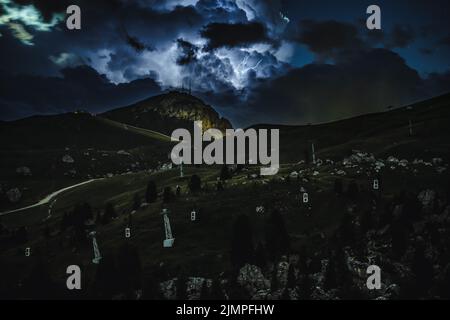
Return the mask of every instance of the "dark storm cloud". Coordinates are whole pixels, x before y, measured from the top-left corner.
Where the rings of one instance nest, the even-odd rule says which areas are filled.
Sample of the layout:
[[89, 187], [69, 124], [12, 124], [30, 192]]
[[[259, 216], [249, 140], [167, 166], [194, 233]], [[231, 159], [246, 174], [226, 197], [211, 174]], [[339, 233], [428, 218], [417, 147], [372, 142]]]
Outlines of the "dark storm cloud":
[[403, 25], [395, 25], [391, 32], [390, 36], [386, 44], [386, 47], [391, 48], [404, 48], [411, 44], [415, 39], [416, 38], [416, 34], [414, 30], [411, 26]]
[[335, 21], [320, 21], [304, 20], [300, 22], [299, 29], [299, 33], [296, 37], [296, 40], [305, 45], [314, 53], [319, 57], [328, 58], [334, 55], [338, 50], [360, 48], [363, 46], [363, 41], [360, 37], [357, 27], [353, 24]]
[[187, 65], [195, 61], [197, 57], [197, 53], [199, 49], [198, 47], [188, 41], [185, 40], [180, 38], [181, 39], [177, 39], [177, 42], [178, 48], [181, 52], [176, 61], [178, 65]]
[[408, 46], [416, 40], [416, 33], [412, 27], [407, 25], [395, 25], [390, 31], [378, 30], [367, 30], [365, 27], [365, 21], [360, 21], [359, 24], [355, 24], [331, 20], [323, 21], [302, 20], [299, 24], [295, 40], [307, 46], [311, 52], [315, 53], [318, 58], [333, 58], [342, 51], [350, 52], [356, 50], [373, 48], [380, 44], [386, 48], [392, 49], [397, 48], [404, 48]]
[[[325, 16], [336, 20], [315, 21], [318, 12], [322, 13], [323, 5], [320, 1], [306, 5], [298, 1], [270, 0], [167, 0], [115, 0], [88, 0], [58, 1], [18, 0], [17, 4], [34, 4], [47, 21], [56, 13], [64, 12], [67, 4], [78, 4], [82, 10], [82, 31], [66, 30], [64, 18], [44, 32], [19, 21], [33, 37], [33, 45], [26, 46], [16, 38], [7, 24], [0, 26], [1, 113], [3, 118], [17, 117], [38, 112], [58, 112], [88, 105], [90, 111], [125, 104], [160, 91], [160, 86], [169, 87], [192, 86], [193, 92], [240, 123], [271, 120], [291, 123], [317, 121], [366, 112], [389, 105], [396, 105], [410, 97], [425, 96], [430, 92], [437, 92], [448, 84], [448, 74], [433, 74], [424, 79], [398, 55], [388, 50], [376, 51], [372, 47], [384, 47], [392, 50], [403, 47], [402, 54], [411, 65], [415, 65], [422, 75], [448, 65], [447, 63], [421, 63], [418, 53], [427, 54], [434, 49], [433, 61], [445, 59], [448, 41], [440, 41], [439, 50], [434, 48], [447, 31], [442, 9], [432, 8], [423, 2], [417, 12], [427, 12], [426, 7], [433, 11], [434, 18], [422, 23], [420, 15], [388, 21], [389, 15], [383, 15], [383, 30], [368, 32], [364, 22], [364, 9], [358, 17], [348, 13], [350, 5], [342, 6], [342, 12]], [[94, 69], [61, 69], [88, 63]], [[429, 35], [408, 48], [425, 31]], [[205, 42], [209, 51], [199, 51]], [[312, 52], [316, 62], [310, 65]], [[22, 94], [25, 87], [30, 93]]]
[[246, 23], [248, 20], [245, 12], [237, 6], [236, 1], [232, 0], [200, 0], [195, 4], [195, 8], [200, 15], [202, 16], [204, 21], [207, 22], [213, 21], [219, 23]]
[[311, 123], [324, 122], [370, 112], [382, 111], [389, 105], [400, 106], [419, 99], [442, 93], [445, 86], [450, 87], [448, 76], [444, 77], [436, 75], [431, 79], [422, 79], [415, 70], [407, 66], [404, 60], [397, 54], [385, 49], [371, 49], [354, 52], [351, 58], [340, 59], [336, 64], [310, 64], [300, 68], [293, 69], [283, 76], [270, 80], [264, 81], [259, 85], [255, 87], [250, 100], [250, 107], [259, 118], [254, 120], [263, 122], [270, 118], [273, 123], [279, 122], [292, 124], [313, 122]]
[[160, 86], [154, 80], [149, 78], [136, 80], [125, 84], [116, 85], [111, 83], [104, 77], [91, 68], [86, 66], [62, 69], [63, 77], [50, 77], [0, 74], [0, 113], [3, 119], [8, 119], [35, 114], [59, 113], [81, 109], [96, 112], [128, 104], [161, 92]]
[[439, 40], [438, 43], [439, 45], [450, 46], [450, 34], [447, 35]]
[[435, 52], [434, 51], [433, 49], [426, 48], [423, 48], [419, 49], [419, 52], [424, 55], [427, 56], [431, 55]]
[[267, 43], [271, 42], [268, 36], [266, 28], [262, 24], [254, 22], [256, 23], [238, 23], [234, 24], [220, 23], [211, 23], [205, 26], [200, 35], [208, 41], [206, 48], [206, 50], [212, 50], [224, 47], [230, 48], [237, 47], [245, 47], [252, 44], [259, 43]]
[[146, 49], [152, 49], [144, 44], [141, 40], [136, 37], [129, 34], [127, 30], [123, 27], [123, 31], [125, 39], [128, 45], [136, 51], [139, 52], [141, 52]]
[[449, 92], [450, 84], [450, 70], [446, 71], [448, 72], [440, 73], [431, 73], [427, 78], [425, 84], [428, 92], [433, 92], [436, 96], [436, 94], [447, 93]]

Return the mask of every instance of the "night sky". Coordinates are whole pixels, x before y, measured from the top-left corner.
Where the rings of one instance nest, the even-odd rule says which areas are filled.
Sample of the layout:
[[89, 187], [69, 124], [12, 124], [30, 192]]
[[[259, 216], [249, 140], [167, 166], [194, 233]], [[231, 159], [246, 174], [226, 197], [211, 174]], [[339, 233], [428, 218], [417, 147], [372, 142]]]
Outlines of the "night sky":
[[[302, 124], [324, 122], [360, 114], [385, 110], [389, 106], [400, 106], [450, 91], [450, 4], [448, 0], [420, 1], [395, 0], [383, 1], [367, 1], [197, 0], [94, 0], [84, 1], [0, 0], [0, 120], [10, 120], [37, 114], [54, 114], [81, 109], [98, 112], [129, 104], [173, 88], [192, 87], [193, 93], [206, 101], [236, 126], [246, 126], [256, 123]], [[382, 31], [369, 31], [366, 27], [366, 8], [372, 4], [380, 5], [382, 12]], [[81, 6], [82, 30], [67, 30], [65, 10], [70, 3]]]

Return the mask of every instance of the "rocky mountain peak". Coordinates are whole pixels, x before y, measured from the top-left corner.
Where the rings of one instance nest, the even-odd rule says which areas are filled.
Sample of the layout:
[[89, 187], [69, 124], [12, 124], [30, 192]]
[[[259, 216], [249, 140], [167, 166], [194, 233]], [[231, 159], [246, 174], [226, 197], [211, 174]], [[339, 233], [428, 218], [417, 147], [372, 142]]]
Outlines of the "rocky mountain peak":
[[156, 114], [165, 119], [170, 119], [190, 122], [202, 120], [203, 124], [203, 129], [216, 128], [223, 131], [232, 127], [231, 123], [227, 119], [223, 118], [211, 107], [198, 98], [187, 93], [176, 91], [170, 91], [170, 92], [155, 96], [137, 103], [131, 106], [111, 111], [106, 114], [111, 115], [117, 114], [118, 111], [124, 112], [126, 110], [130, 111], [136, 121], [136, 125], [143, 121], [141, 120], [147, 117], [151, 114]]

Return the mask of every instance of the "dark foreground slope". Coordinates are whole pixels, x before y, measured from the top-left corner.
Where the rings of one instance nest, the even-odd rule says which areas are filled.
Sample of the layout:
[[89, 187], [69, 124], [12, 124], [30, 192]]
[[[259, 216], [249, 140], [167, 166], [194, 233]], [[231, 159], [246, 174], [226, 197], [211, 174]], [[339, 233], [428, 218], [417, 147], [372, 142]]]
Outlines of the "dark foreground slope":
[[[282, 156], [291, 157], [293, 163], [283, 164], [278, 176], [260, 177], [256, 167], [228, 168], [229, 172], [213, 166], [185, 167], [184, 177], [180, 177], [178, 169], [135, 172], [111, 176], [60, 195], [55, 203], [26, 211], [1, 217], [0, 240], [0, 297], [15, 298], [184, 299], [409, 299], [450, 299], [450, 201], [448, 147], [448, 96], [425, 102], [410, 109], [402, 109], [311, 127], [282, 127]], [[82, 291], [68, 291], [66, 285], [66, 267], [75, 264], [82, 269]], [[382, 269], [382, 286], [380, 290], [368, 290], [366, 268], [375, 264]], [[164, 228], [161, 212], [164, 207], [168, 210], [175, 243], [173, 248], [163, 248]], [[319, 162], [303, 162], [303, 148], [313, 137], [317, 146]], [[99, 265], [93, 263], [92, 240], [86, 235], [95, 229], [102, 260]], [[410, 118], [414, 126], [412, 136], [405, 120]], [[193, 209], [197, 213], [195, 222], [190, 219]], [[149, 181], [154, 181], [157, 190], [148, 187]], [[125, 228], [130, 228], [131, 236], [126, 238]], [[31, 256], [25, 256], [26, 247], [31, 249]]]

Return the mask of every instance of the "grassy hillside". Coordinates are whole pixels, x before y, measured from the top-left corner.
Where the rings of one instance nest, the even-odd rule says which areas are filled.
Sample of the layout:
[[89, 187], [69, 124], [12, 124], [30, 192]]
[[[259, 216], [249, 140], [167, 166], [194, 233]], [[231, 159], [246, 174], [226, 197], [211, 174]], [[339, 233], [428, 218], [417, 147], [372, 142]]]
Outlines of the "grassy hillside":
[[[450, 148], [450, 130], [448, 125], [450, 121], [450, 93], [436, 98], [408, 106], [380, 113], [369, 114], [349, 119], [324, 124], [300, 126], [257, 125], [253, 128], [280, 128], [280, 151], [282, 163], [296, 162], [305, 158], [305, 149], [311, 150], [311, 142], [314, 142], [318, 157], [338, 158], [349, 154], [352, 149], [361, 149], [381, 156], [385, 156], [394, 153], [400, 156], [431, 158], [435, 156], [441, 156], [448, 157]], [[412, 125], [412, 136], [410, 135], [409, 126], [410, 120]]]
[[[94, 297], [98, 294], [95, 284], [102, 267], [92, 264], [93, 253], [90, 240], [74, 240], [75, 229], [62, 229], [64, 217], [73, 212], [77, 204], [89, 203], [95, 222], [88, 227], [95, 229], [101, 253], [106, 260], [117, 257], [122, 247], [127, 243], [137, 249], [142, 270], [142, 284], [144, 288], [155, 282], [160, 284], [183, 275], [212, 279], [219, 278], [232, 282], [236, 272], [231, 262], [230, 256], [235, 220], [245, 214], [251, 223], [251, 242], [255, 246], [259, 243], [268, 246], [266, 234], [272, 211], [281, 212], [290, 240], [289, 254], [296, 256], [307, 250], [311, 276], [321, 288], [327, 254], [346, 251], [352, 259], [366, 263], [368, 253], [356, 254], [358, 244], [383, 261], [383, 268], [390, 270], [384, 275], [389, 283], [412, 283], [408, 275], [400, 275], [396, 268], [408, 270], [417, 238], [429, 239], [426, 227], [438, 221], [436, 214], [444, 210], [449, 193], [449, 95], [408, 107], [315, 126], [260, 126], [280, 129], [282, 167], [278, 175], [271, 177], [258, 177], [259, 167], [247, 166], [232, 173], [230, 179], [223, 183], [223, 190], [216, 189], [221, 168], [217, 166], [186, 166], [184, 178], [180, 178], [178, 168], [166, 170], [127, 170], [61, 194], [50, 204], [0, 217], [5, 230], [0, 238], [0, 256], [3, 274], [8, 276], [0, 291], [23, 297], [18, 283], [28, 283], [36, 265], [43, 264], [60, 291], [60, 297], [75, 297], [64, 288], [67, 264], [77, 264], [83, 267], [84, 288], [81, 297]], [[395, 211], [398, 204], [407, 206], [405, 196], [414, 199], [425, 190], [432, 190], [435, 194], [434, 212], [411, 224], [408, 251], [401, 260], [391, 252], [391, 223], [383, 224], [387, 212]], [[367, 212], [371, 212], [377, 223], [372, 230], [344, 248], [336, 249], [336, 236], [342, 228], [343, 219], [350, 214], [354, 228], [358, 230]], [[139, 137], [165, 140], [158, 133], [140, 128], [122, 127], [120, 123], [97, 119], [93, 121], [125, 136], [139, 133]], [[168, 208], [176, 245], [172, 248], [163, 248], [164, 229], [161, 213], [162, 208]], [[135, 206], [144, 202], [147, 183], [151, 180], [155, 182], [159, 194], [156, 201], [135, 210]], [[312, 140], [316, 144], [317, 156], [323, 161], [315, 164], [304, 162], [304, 151]], [[444, 270], [445, 246], [434, 245], [433, 250], [443, 250], [433, 254], [437, 272]], [[202, 190], [196, 193], [189, 191], [189, 180], [194, 173], [202, 179]], [[106, 223], [102, 222], [106, 204], [113, 204], [118, 217]], [[163, 190], [169, 186], [173, 192], [177, 186], [181, 186], [181, 194], [163, 202]], [[272, 261], [262, 269], [264, 276], [269, 279], [277, 267], [277, 261]], [[40, 191], [49, 189], [44, 184], [50, 180], [56, 188], [55, 179], [36, 179], [36, 186]], [[82, 162], [79, 148], [72, 148], [63, 152], [73, 152], [76, 163]], [[373, 181], [376, 177], [381, 183], [380, 191], [373, 191]], [[198, 221], [190, 222], [190, 213], [194, 208], [198, 214]], [[307, 190], [309, 197], [308, 204], [302, 203], [302, 190]], [[125, 238], [125, 227], [131, 227], [131, 239]], [[32, 248], [33, 255], [26, 257], [23, 251], [28, 247]], [[336, 180], [342, 181], [342, 191], [337, 191]], [[413, 125], [413, 135], [409, 134], [409, 119]], [[21, 177], [30, 183], [34, 177]], [[446, 224], [440, 223], [441, 230], [447, 230]], [[271, 295], [282, 294], [271, 288]], [[257, 212], [256, 208], [262, 206], [265, 212]], [[19, 236], [25, 228], [27, 237]], [[93, 167], [93, 173], [101, 170], [97, 167]], [[364, 298], [370, 293], [359, 293]], [[327, 296], [323, 293], [316, 293], [323, 298]], [[164, 148], [171, 147], [164, 141]], [[137, 146], [136, 155], [142, 150]]]

